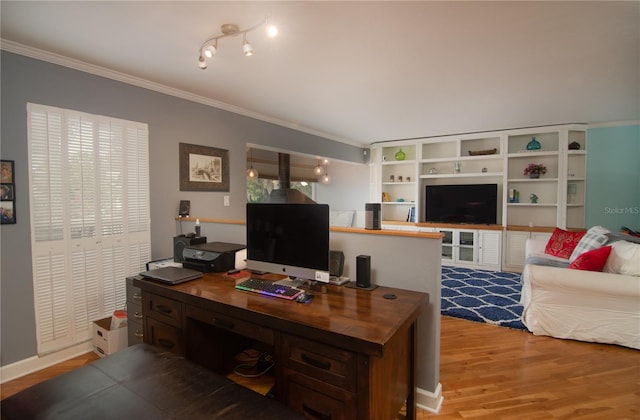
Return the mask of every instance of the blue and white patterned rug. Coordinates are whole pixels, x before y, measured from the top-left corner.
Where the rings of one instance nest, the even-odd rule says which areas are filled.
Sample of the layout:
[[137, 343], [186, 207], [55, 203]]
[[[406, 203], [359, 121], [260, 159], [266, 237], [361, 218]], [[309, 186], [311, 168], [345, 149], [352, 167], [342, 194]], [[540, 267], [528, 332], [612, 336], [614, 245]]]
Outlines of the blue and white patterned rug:
[[441, 314], [443, 315], [502, 326], [516, 329], [527, 330], [520, 318], [524, 307], [519, 303], [521, 290], [520, 274], [479, 270], [457, 267], [442, 266], [442, 289]]

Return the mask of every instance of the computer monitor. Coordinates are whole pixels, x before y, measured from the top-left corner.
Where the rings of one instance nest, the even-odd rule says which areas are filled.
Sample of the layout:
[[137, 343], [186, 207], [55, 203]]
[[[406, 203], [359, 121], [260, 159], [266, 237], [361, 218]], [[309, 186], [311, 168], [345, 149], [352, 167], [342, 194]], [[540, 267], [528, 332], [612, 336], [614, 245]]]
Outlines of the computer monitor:
[[291, 279], [301, 279], [325, 282], [329, 282], [329, 206], [325, 204], [269, 203], [247, 203], [246, 241], [247, 247], [247, 269], [288, 275]]

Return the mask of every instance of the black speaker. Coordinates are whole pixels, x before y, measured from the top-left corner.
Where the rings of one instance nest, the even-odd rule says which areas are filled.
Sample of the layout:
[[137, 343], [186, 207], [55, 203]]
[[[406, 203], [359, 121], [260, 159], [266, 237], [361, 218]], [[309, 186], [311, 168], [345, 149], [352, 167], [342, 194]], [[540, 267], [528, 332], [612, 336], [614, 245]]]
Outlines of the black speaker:
[[180, 200], [178, 215], [180, 217], [189, 217], [190, 213], [190, 200]]
[[365, 229], [374, 230], [381, 230], [381, 203], [365, 203]]
[[206, 243], [207, 239], [206, 237], [187, 237], [183, 235], [174, 237], [174, 262], [184, 262], [183, 251], [185, 247], [192, 245], [198, 244], [202, 244]]
[[367, 255], [360, 255], [356, 257], [356, 287], [361, 288], [371, 288], [371, 257]]
[[331, 250], [330, 253], [329, 270], [330, 276], [338, 277], [342, 276], [343, 272], [344, 264], [344, 253], [341, 251], [335, 251]]

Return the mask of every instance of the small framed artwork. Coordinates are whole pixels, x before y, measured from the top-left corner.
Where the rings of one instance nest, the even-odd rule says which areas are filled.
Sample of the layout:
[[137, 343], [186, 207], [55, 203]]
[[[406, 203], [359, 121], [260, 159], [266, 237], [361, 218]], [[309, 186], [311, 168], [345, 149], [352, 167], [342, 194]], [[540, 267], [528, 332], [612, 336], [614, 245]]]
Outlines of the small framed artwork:
[[15, 184], [14, 180], [15, 174], [14, 161], [8, 160], [0, 160], [0, 224], [16, 224], [15, 207]]
[[180, 191], [209, 191], [228, 192], [230, 189], [229, 174], [229, 163], [228, 150], [205, 146], [182, 143], [179, 143], [179, 153]]

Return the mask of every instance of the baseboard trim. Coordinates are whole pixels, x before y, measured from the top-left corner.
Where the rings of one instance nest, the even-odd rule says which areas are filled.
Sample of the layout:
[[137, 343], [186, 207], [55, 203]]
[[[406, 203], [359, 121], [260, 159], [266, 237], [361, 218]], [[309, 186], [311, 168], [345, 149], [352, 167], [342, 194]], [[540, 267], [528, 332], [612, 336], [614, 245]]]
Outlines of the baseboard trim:
[[46, 354], [41, 357], [37, 356], [32, 357], [4, 366], [0, 367], [0, 383], [4, 383], [48, 367], [86, 353], [93, 350], [91, 339], [82, 343], [51, 353]]
[[437, 414], [439, 413], [444, 399], [442, 395], [442, 388], [440, 383], [437, 384], [436, 390], [432, 392], [418, 388], [416, 390], [416, 405], [420, 408], [427, 411]]

